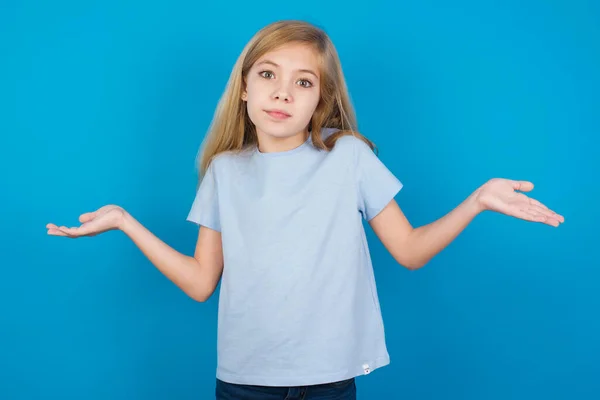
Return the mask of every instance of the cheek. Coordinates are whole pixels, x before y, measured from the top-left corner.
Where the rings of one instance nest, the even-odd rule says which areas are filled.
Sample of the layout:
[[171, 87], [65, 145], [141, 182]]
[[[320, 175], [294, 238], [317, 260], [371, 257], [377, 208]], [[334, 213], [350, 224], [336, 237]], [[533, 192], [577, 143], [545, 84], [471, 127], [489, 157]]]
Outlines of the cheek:
[[261, 117], [262, 110], [265, 103], [261, 96], [259, 92], [257, 92], [256, 88], [249, 85], [247, 92], [247, 97], [244, 105], [246, 108], [247, 113], [251, 121], [255, 124], [258, 122]]
[[257, 91], [253, 84], [250, 82], [247, 86], [246, 91], [246, 101], [245, 99], [246, 104], [249, 109], [253, 107], [257, 102]]
[[265, 97], [268, 96], [269, 89], [263, 84], [256, 82], [249, 82], [247, 86], [247, 97], [246, 101], [249, 108], [255, 107], [259, 107], [261, 103], [265, 103]]
[[312, 115], [312, 114], [315, 110], [319, 102], [320, 98], [319, 94], [317, 93], [305, 93], [303, 97], [302, 95], [302, 100], [303, 108], [305, 109], [307, 113]]
[[260, 108], [255, 100], [252, 96], [248, 96], [247, 101], [246, 99], [245, 105], [248, 115], [252, 121], [254, 123], [256, 119], [259, 112], [260, 112]]

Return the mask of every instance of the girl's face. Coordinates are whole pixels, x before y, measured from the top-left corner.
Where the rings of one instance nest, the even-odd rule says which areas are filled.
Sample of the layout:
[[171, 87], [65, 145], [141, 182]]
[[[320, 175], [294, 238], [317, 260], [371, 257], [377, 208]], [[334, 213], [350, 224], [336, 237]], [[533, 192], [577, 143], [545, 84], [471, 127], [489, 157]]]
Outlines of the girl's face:
[[301, 44], [290, 44], [267, 53], [258, 59], [250, 70], [246, 79], [246, 88], [242, 95], [242, 100], [246, 101], [249, 116], [256, 127], [259, 141], [276, 142], [291, 138], [303, 138], [308, 131], [308, 125], [319, 102], [320, 96], [320, 88], [319, 61], [317, 53], [309, 46]]

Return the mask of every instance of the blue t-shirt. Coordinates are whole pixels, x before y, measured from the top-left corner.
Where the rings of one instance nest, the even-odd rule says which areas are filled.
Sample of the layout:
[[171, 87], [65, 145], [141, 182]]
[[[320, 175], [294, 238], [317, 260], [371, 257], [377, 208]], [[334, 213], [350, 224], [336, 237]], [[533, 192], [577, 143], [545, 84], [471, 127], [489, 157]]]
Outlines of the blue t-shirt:
[[[353, 136], [342, 136], [330, 152], [315, 148], [310, 139], [297, 148], [285, 152], [262, 153], [255, 147], [245, 150], [241, 154], [223, 153], [213, 159], [200, 185], [187, 219], [198, 224], [221, 232], [224, 258], [219, 298], [217, 349], [217, 378], [230, 383], [276, 386], [310, 385], [337, 381], [368, 373], [389, 363], [383, 324], [369, 250], [362, 220], [372, 219], [392, 200], [402, 187], [402, 183], [391, 173], [364, 142]], [[336, 130], [323, 129], [324, 138]]]

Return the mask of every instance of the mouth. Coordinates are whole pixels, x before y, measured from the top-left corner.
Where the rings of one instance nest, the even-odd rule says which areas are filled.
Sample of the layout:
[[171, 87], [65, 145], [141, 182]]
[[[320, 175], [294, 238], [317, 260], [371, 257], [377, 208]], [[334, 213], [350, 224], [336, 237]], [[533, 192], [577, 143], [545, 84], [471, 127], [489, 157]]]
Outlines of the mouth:
[[286, 119], [290, 117], [291, 117], [291, 115], [283, 110], [274, 109], [272, 110], [265, 110], [266, 113], [273, 118], [280, 120]]

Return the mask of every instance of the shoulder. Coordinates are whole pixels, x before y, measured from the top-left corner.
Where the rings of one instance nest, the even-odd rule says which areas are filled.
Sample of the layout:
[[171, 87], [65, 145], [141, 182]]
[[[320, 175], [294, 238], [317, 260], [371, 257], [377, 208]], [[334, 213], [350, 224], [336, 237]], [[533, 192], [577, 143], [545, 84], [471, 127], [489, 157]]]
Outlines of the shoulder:
[[246, 163], [250, 158], [250, 152], [245, 149], [238, 151], [225, 151], [214, 156], [211, 161], [207, 170], [211, 172], [216, 175], [220, 174], [225, 173], [233, 168], [238, 168], [242, 164]]
[[363, 151], [368, 150], [372, 151], [370, 146], [362, 139], [360, 134], [349, 131], [342, 131], [338, 128], [332, 128], [324, 127], [321, 131], [321, 138], [325, 143], [330, 137], [339, 132], [340, 133], [334, 140], [334, 146], [332, 150], [336, 148], [346, 150], [350, 149], [355, 150]]
[[346, 132], [336, 137], [330, 148], [326, 156], [327, 163], [333, 166], [338, 172], [345, 171], [354, 174], [359, 174], [361, 169], [365, 166], [364, 160], [374, 156], [373, 151], [369, 145], [358, 136], [356, 136], [351, 132]]
[[351, 133], [348, 133], [341, 136], [336, 140], [335, 144], [336, 148], [337, 146], [353, 148], [359, 147], [368, 148], [368, 146], [363, 140], [356, 136]]
[[341, 136], [336, 140], [332, 149], [332, 152], [343, 153], [349, 155], [355, 162], [362, 157], [365, 153], [370, 154], [374, 154], [373, 149], [363, 140], [359, 137], [352, 134], [353, 133], [349, 133]]

